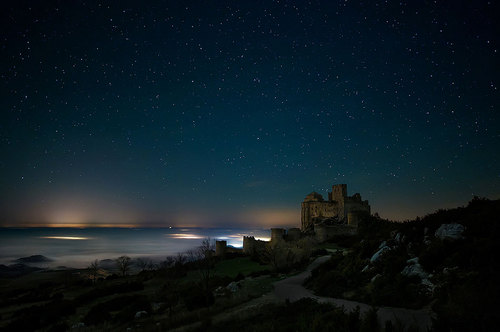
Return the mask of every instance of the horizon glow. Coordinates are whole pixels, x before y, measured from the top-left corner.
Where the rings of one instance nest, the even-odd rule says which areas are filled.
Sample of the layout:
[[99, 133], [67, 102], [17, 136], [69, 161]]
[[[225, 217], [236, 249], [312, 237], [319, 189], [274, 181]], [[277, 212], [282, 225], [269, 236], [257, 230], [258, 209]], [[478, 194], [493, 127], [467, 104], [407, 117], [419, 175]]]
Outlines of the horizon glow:
[[500, 25], [493, 2], [481, 0], [470, 2], [386, 2], [328, 1], [316, 3], [293, 1], [284, 6], [271, 2], [198, 3], [180, 7], [176, 2], [132, 3], [103, 6], [93, 2], [14, 2], [5, 8], [5, 19], [1, 21], [2, 43], [0, 117], [0, 175], [0, 226], [21, 227], [220, 227], [224, 226], [287, 227], [300, 225], [300, 203], [313, 190], [325, 196], [333, 184], [347, 183], [349, 196], [358, 192], [382, 218], [400, 221], [422, 217], [437, 210], [465, 205], [474, 196], [500, 199], [500, 113], [498, 109], [500, 66], [498, 53]]

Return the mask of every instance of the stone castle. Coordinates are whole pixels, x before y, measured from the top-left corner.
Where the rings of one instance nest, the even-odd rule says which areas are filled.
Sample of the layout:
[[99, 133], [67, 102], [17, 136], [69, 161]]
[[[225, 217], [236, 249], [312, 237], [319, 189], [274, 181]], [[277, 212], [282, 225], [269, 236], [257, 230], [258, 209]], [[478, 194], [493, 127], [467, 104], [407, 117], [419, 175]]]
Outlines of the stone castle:
[[340, 235], [341, 233], [352, 234], [356, 233], [359, 220], [370, 214], [370, 206], [367, 200], [363, 201], [360, 194], [357, 193], [352, 196], [347, 195], [347, 184], [338, 184], [332, 186], [332, 192], [328, 192], [328, 199], [326, 202], [320, 194], [313, 192], [306, 196], [301, 205], [301, 231], [307, 233], [321, 233], [325, 231], [325, 227], [330, 228], [331, 235]]
[[[282, 228], [271, 228], [271, 242], [258, 240], [253, 237], [244, 236], [243, 241], [243, 253], [251, 255], [263, 250], [267, 244], [281, 241], [290, 242], [296, 241], [304, 237], [311, 236], [321, 243], [333, 237], [341, 235], [355, 235], [357, 231], [359, 221], [370, 215], [370, 206], [367, 200], [363, 201], [360, 194], [357, 193], [352, 196], [347, 195], [347, 184], [338, 184], [332, 186], [332, 192], [328, 192], [328, 199], [326, 202], [320, 194], [313, 192], [306, 196], [301, 205], [301, 228], [292, 228], [287, 231]], [[226, 241], [217, 241], [216, 246], [216, 255], [222, 255], [227, 252], [238, 250], [238, 249], [227, 247]]]

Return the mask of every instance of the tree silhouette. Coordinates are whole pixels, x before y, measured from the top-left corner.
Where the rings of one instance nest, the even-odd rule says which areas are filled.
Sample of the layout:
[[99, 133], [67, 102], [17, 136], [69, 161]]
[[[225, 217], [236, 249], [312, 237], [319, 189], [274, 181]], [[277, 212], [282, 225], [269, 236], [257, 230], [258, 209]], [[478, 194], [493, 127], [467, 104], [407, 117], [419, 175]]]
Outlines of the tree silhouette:
[[91, 263], [88, 267], [89, 274], [93, 284], [96, 282], [99, 269], [99, 263], [97, 259]]
[[263, 253], [263, 259], [266, 263], [270, 264], [275, 271], [279, 270], [281, 266], [280, 261], [281, 251], [282, 251], [280, 247], [275, 243], [270, 243], [266, 244], [265, 249]]
[[131, 258], [127, 256], [121, 256], [115, 260], [118, 268], [122, 275], [122, 276], [126, 276], [128, 273], [130, 269], [131, 263]]
[[141, 270], [142, 271], [143, 271], [154, 268], [153, 267], [153, 263], [151, 259], [147, 258], [138, 258], [137, 260], [137, 264]]
[[214, 242], [209, 238], [205, 238], [199, 247], [193, 250], [188, 251], [188, 256], [190, 257], [190, 261], [193, 261], [197, 269], [200, 280], [200, 284], [205, 296], [207, 305], [209, 301], [211, 293], [209, 286], [210, 286], [210, 280], [212, 279], [214, 270], [215, 263]]

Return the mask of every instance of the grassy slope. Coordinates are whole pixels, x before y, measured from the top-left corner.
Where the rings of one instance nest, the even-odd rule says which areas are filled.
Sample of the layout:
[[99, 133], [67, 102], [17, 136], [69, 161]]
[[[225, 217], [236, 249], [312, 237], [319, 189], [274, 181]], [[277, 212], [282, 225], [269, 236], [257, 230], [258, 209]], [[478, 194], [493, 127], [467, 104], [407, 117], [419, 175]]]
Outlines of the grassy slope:
[[236, 257], [238, 258], [229, 259], [220, 261], [215, 267], [215, 275], [223, 276], [231, 278], [235, 278], [239, 273], [246, 276], [250, 274], [255, 272], [268, 270], [271, 268], [266, 265], [262, 265], [252, 260], [248, 257]]

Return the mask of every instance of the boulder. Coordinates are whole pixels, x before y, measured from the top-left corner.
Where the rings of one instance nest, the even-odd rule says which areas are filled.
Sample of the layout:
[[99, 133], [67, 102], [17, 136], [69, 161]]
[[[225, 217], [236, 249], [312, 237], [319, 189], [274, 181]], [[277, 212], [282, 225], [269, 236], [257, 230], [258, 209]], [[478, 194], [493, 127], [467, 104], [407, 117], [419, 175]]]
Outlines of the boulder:
[[213, 295], [216, 297], [220, 297], [227, 296], [230, 291], [226, 288], [222, 286], [219, 286], [214, 290]]
[[463, 232], [465, 231], [465, 227], [462, 225], [457, 223], [453, 223], [451, 224], [443, 224], [436, 230], [435, 235], [437, 237], [441, 239], [457, 240], [463, 238]]
[[402, 275], [411, 276], [416, 276], [420, 278], [421, 280], [421, 284], [422, 284], [428, 288], [428, 290], [433, 291], [435, 285], [428, 279], [432, 277], [432, 274], [427, 273], [422, 267], [419, 263], [418, 258], [419, 257], [417, 257], [407, 260], [407, 266], [403, 269], [401, 273]]
[[226, 287], [230, 292], [235, 293], [238, 291], [240, 286], [239, 283], [232, 281], [234, 282], [229, 283]]
[[373, 263], [379, 260], [382, 255], [387, 252], [391, 250], [391, 249], [389, 246], [385, 245], [385, 240], [380, 247], [378, 251], [370, 258], [370, 263]]
[[443, 269], [442, 273], [446, 275], [449, 274], [456, 272], [458, 269], [458, 267], [456, 266], [454, 267], [447, 267], [443, 268]]
[[152, 310], [155, 312], [159, 311], [164, 304], [165, 303], [160, 303], [162, 302], [158, 303], [155, 302], [151, 304]]
[[395, 236], [394, 239], [396, 243], [401, 244], [403, 242], [403, 238], [404, 238], [402, 234], [398, 232]]
[[429, 278], [429, 274], [426, 272], [424, 270], [418, 261], [418, 257], [414, 257], [416, 258], [410, 259], [407, 262], [408, 265], [403, 269], [404, 270], [400, 273], [407, 276], [417, 276], [421, 278], [421, 279], [425, 279]]
[[136, 319], [144, 317], [148, 315], [147, 311], [138, 311], [137, 313], [136, 311], [135, 317]]

